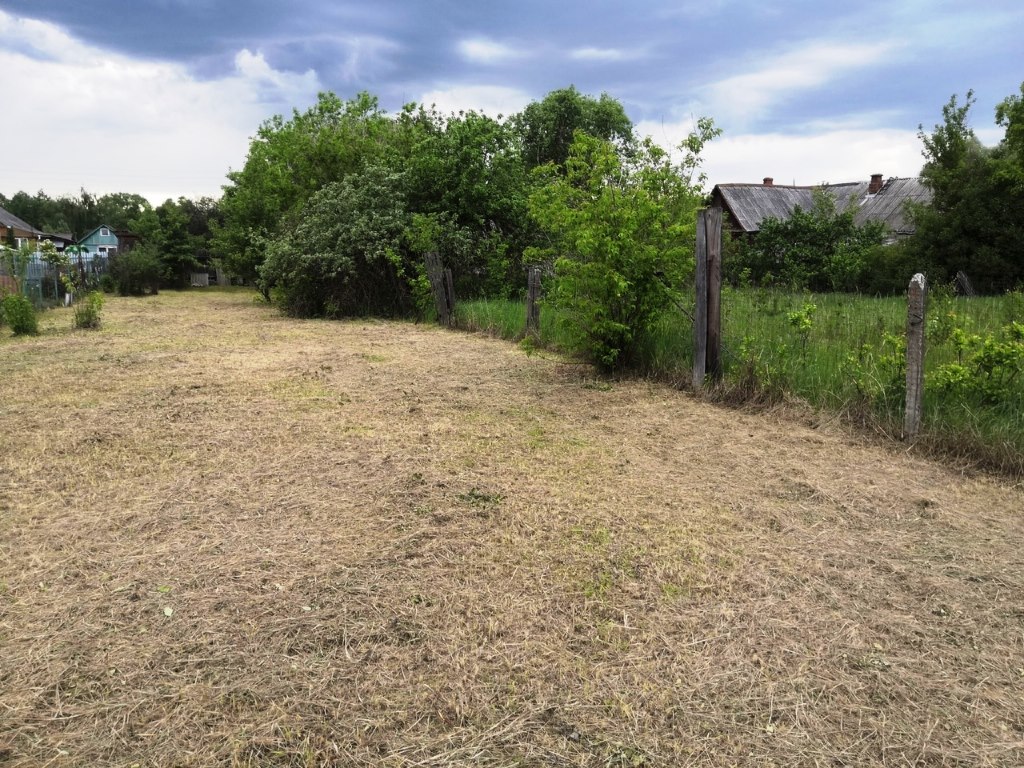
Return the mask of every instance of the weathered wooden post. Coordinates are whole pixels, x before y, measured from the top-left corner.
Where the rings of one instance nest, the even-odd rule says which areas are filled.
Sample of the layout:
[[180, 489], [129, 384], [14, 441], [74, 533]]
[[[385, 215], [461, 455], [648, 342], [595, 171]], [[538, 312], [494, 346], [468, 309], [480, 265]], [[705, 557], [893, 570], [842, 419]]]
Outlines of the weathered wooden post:
[[707, 258], [707, 289], [708, 293], [707, 310], [707, 346], [706, 371], [716, 382], [721, 380], [723, 374], [721, 360], [721, 299], [722, 277], [722, 237], [721, 228], [723, 211], [719, 208], [709, 208], [705, 218]]
[[528, 289], [526, 305], [526, 334], [531, 335], [539, 334], [540, 328], [540, 303], [539, 305], [541, 282], [541, 271], [539, 267], [530, 267], [528, 274]]
[[696, 390], [702, 389], [707, 373], [717, 380], [722, 376], [721, 355], [721, 233], [722, 209], [712, 208], [698, 211], [696, 237], [696, 304], [694, 322], [694, 356], [693, 385]]
[[707, 211], [702, 210], [697, 213], [696, 240], [696, 300], [694, 322], [694, 356], [693, 383], [694, 389], [699, 391], [703, 386], [706, 373], [707, 339], [707, 247], [705, 223]]
[[911, 440], [916, 437], [920, 429], [922, 416], [924, 389], [925, 323], [927, 292], [926, 277], [922, 274], [917, 272], [910, 281], [908, 293], [907, 343], [906, 348], [906, 398], [904, 432], [904, 439]]
[[453, 297], [453, 291], [450, 270], [445, 270], [439, 256], [436, 252], [430, 252], [425, 255], [425, 261], [428, 280], [430, 284], [435, 303], [439, 323], [449, 327], [453, 321], [452, 312], [454, 302]]

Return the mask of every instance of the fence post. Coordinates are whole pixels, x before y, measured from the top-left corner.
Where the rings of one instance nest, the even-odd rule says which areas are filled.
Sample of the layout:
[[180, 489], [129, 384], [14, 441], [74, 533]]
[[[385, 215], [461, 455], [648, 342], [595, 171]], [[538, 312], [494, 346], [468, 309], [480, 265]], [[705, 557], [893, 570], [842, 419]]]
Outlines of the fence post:
[[450, 326], [453, 320], [452, 311], [454, 304], [454, 297], [450, 270], [444, 269], [439, 256], [436, 252], [430, 252], [425, 255], [426, 271], [433, 295], [439, 323], [445, 326]]
[[904, 439], [911, 440], [918, 434], [921, 424], [924, 389], [925, 319], [927, 295], [927, 283], [924, 275], [917, 272], [910, 281], [908, 295], [907, 341], [906, 350], [906, 398], [904, 432]]
[[722, 237], [721, 228], [723, 211], [719, 208], [709, 208], [705, 217], [707, 258], [707, 339], [706, 370], [716, 382], [722, 379], [721, 350], [721, 298], [722, 276], [722, 255], [721, 251]]
[[696, 237], [696, 304], [694, 322], [694, 357], [693, 384], [696, 391], [703, 387], [706, 375], [710, 374], [716, 382], [722, 378], [721, 351], [721, 295], [722, 273], [721, 249], [722, 239], [721, 231], [722, 211], [718, 207], [698, 211]]
[[701, 209], [697, 214], [696, 239], [696, 298], [694, 324], [694, 354], [693, 383], [694, 389], [698, 391], [703, 387], [706, 372], [708, 315], [707, 270], [707, 244], [705, 224], [707, 211]]
[[541, 271], [539, 267], [530, 267], [528, 274], [528, 289], [526, 307], [526, 330], [527, 334], [539, 334], [540, 326], [540, 311], [539, 298], [541, 283]]

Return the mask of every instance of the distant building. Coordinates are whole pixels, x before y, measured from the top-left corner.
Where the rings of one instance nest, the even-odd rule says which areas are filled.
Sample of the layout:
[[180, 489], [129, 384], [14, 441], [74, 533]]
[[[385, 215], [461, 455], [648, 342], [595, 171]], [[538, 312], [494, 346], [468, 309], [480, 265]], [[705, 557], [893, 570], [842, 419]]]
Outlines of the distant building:
[[888, 229], [890, 242], [913, 234], [914, 228], [907, 216], [906, 205], [908, 201], [927, 203], [931, 198], [930, 189], [918, 178], [891, 178], [883, 182], [883, 174], [874, 174], [868, 182], [852, 182], [815, 186], [793, 186], [775, 185], [771, 177], [765, 177], [761, 184], [737, 183], [715, 185], [711, 195], [711, 205], [722, 209], [726, 216], [727, 225], [735, 235], [752, 236], [759, 231], [761, 222], [769, 218], [787, 221], [797, 207], [809, 212], [814, 206], [813, 194], [818, 188], [827, 191], [836, 201], [837, 210], [842, 211], [856, 204], [855, 220], [859, 225], [869, 221], [882, 221]]
[[36, 244], [41, 240], [46, 238], [46, 234], [4, 209], [0, 207], [0, 245], [19, 248], [25, 244]]

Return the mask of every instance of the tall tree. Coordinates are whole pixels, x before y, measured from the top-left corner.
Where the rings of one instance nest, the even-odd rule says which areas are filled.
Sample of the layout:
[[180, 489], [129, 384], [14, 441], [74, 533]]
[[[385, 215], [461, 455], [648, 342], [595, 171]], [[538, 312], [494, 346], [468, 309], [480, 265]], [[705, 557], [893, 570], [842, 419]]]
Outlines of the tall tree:
[[942, 109], [943, 121], [929, 133], [919, 129], [925, 161], [921, 176], [934, 194], [930, 204], [913, 206], [911, 212], [916, 225], [916, 234], [907, 247], [909, 253], [920, 265], [929, 265], [934, 279], [949, 280], [959, 271], [965, 272], [979, 291], [996, 292], [1013, 288], [1024, 279], [1024, 169], [1020, 144], [1024, 123], [1024, 110], [1018, 96], [1010, 97], [999, 105], [995, 115], [1007, 134], [994, 149], [983, 146], [970, 126], [968, 113], [975, 102], [974, 93], [969, 90], [963, 103], [954, 95]]
[[620, 102], [604, 93], [597, 98], [582, 94], [573, 86], [549, 92], [540, 102], [532, 102], [513, 120], [521, 136], [524, 160], [529, 168], [551, 163], [564, 169], [576, 130], [606, 141], [629, 140], [632, 136], [632, 124]]

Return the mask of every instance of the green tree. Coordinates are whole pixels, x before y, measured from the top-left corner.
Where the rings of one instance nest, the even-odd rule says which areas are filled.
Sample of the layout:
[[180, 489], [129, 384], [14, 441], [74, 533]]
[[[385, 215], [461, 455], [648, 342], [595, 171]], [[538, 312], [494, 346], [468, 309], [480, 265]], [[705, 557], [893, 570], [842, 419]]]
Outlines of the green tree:
[[1024, 280], [1024, 148], [1024, 107], [1019, 96], [1010, 96], [996, 108], [996, 120], [1006, 131], [1004, 139], [994, 148], [983, 147], [970, 126], [969, 113], [976, 99], [969, 90], [963, 103], [954, 95], [942, 109], [943, 122], [935, 125], [931, 133], [919, 130], [925, 161], [921, 176], [932, 192], [931, 202], [910, 207], [917, 231], [908, 246], [909, 253], [918, 263], [930, 265], [932, 281], [948, 281], [959, 271], [965, 272], [980, 292], [998, 292], [1012, 288]]
[[627, 150], [578, 130], [566, 161], [564, 175], [552, 164], [537, 170], [544, 182], [530, 197], [530, 210], [549, 240], [549, 246], [529, 250], [528, 257], [554, 261], [555, 278], [549, 296], [562, 313], [576, 350], [606, 371], [630, 365], [638, 345], [655, 320], [676, 299], [692, 269], [696, 211], [704, 201], [699, 184], [691, 179], [704, 143], [719, 133], [709, 120], [703, 120], [687, 145], [686, 160], [674, 166], [665, 152], [648, 140], [634, 143]]
[[402, 241], [408, 222], [400, 175], [383, 166], [375, 165], [326, 186], [311, 197], [304, 208], [297, 224], [266, 243], [267, 257], [259, 272], [262, 286], [288, 314], [306, 317], [334, 317], [372, 314], [395, 315], [409, 312], [412, 307], [410, 290], [411, 266], [402, 257]]
[[860, 226], [855, 221], [855, 207], [839, 211], [833, 196], [824, 188], [814, 191], [812, 209], [804, 210], [797, 205], [790, 217], [784, 220], [772, 218], [762, 220], [758, 233], [750, 243], [739, 248], [730, 272], [734, 276], [744, 269], [758, 284], [774, 284], [796, 289], [816, 291], [853, 291], [862, 287], [868, 264], [876, 261], [887, 232], [882, 222], [866, 222]]
[[629, 141], [632, 137], [632, 124], [620, 102], [603, 92], [597, 99], [580, 93], [574, 86], [553, 91], [539, 102], [533, 102], [512, 120], [521, 136], [523, 157], [528, 169], [552, 163], [561, 168], [565, 166], [576, 131], [582, 131], [588, 135], [608, 141]]
[[331, 93], [321, 93], [315, 106], [300, 114], [296, 109], [287, 121], [280, 114], [263, 123], [251, 143], [247, 159], [241, 170], [230, 172], [220, 204], [221, 219], [213, 228], [213, 250], [229, 271], [245, 279], [256, 280], [264, 257], [264, 246], [281, 231], [296, 224], [298, 214], [315, 192], [359, 169], [366, 159], [379, 157], [382, 138], [394, 125], [380, 108], [376, 98], [363, 92], [351, 100], [343, 101]]

